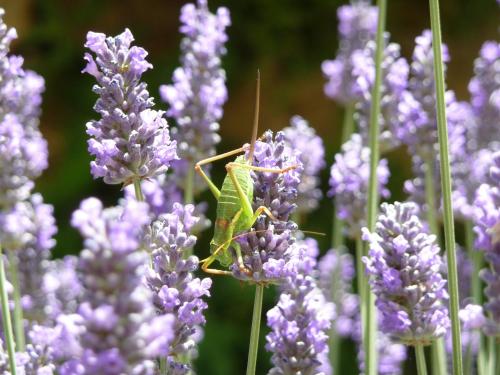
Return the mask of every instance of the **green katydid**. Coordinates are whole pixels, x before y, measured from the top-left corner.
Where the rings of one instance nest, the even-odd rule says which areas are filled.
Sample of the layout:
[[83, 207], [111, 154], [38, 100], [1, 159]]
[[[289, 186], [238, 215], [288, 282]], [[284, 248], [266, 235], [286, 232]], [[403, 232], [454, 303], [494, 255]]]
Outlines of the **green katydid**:
[[210, 243], [211, 256], [201, 261], [204, 272], [220, 275], [231, 275], [231, 272], [217, 269], [207, 268], [216, 260], [223, 266], [228, 267], [232, 262], [232, 257], [228, 250], [230, 246], [235, 250], [238, 266], [242, 272], [249, 273], [244, 265], [240, 247], [233, 234], [248, 231], [262, 213], [267, 214], [272, 220], [276, 220], [266, 206], [259, 206], [254, 212], [252, 208], [253, 192], [253, 183], [250, 171], [277, 173], [285, 173], [298, 167], [295, 165], [280, 169], [265, 168], [252, 165], [255, 145], [257, 139], [260, 95], [260, 75], [258, 72], [257, 79], [256, 102], [254, 120], [251, 142], [249, 147], [248, 158], [243, 155], [238, 156], [234, 161], [225, 165], [227, 173], [220, 191], [203, 171], [202, 165], [244, 152], [247, 148], [243, 147], [218, 155], [199, 161], [195, 166], [195, 170], [203, 177], [218, 202], [217, 207], [213, 238]]

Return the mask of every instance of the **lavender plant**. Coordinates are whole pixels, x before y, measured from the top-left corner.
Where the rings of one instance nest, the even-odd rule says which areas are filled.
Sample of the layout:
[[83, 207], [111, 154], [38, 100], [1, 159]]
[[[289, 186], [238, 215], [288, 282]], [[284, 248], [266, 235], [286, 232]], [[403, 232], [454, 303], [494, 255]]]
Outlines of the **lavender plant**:
[[363, 237], [370, 245], [369, 257], [364, 258], [371, 288], [377, 297], [376, 304], [381, 314], [381, 331], [399, 338], [405, 344], [428, 344], [433, 340], [444, 335], [450, 324], [446, 304], [447, 297], [446, 281], [439, 272], [442, 262], [439, 252], [439, 246], [435, 244], [435, 236], [426, 233], [416, 214], [416, 206], [411, 203], [397, 203], [393, 205], [383, 203], [376, 227], [376, 231], [372, 233], [365, 229]]
[[268, 373], [273, 375], [312, 374], [324, 374], [328, 372], [327, 365], [321, 361], [328, 355], [328, 331], [335, 313], [334, 304], [327, 301], [317, 285], [313, 275], [317, 263], [306, 242], [302, 244], [296, 243], [295, 272], [288, 277], [282, 285], [278, 304], [267, 313], [267, 322], [272, 331], [267, 336], [266, 349], [272, 353], [273, 368]]
[[224, 71], [221, 67], [221, 58], [226, 52], [225, 44], [228, 38], [225, 30], [231, 23], [228, 9], [224, 7], [219, 7], [214, 15], [208, 9], [207, 0], [198, 0], [196, 4], [189, 3], [183, 6], [180, 18], [181, 24], [180, 31], [184, 36], [181, 45], [181, 60], [182, 66], [175, 70], [172, 78], [173, 84], [160, 86], [160, 94], [162, 98], [169, 106], [167, 115], [175, 120], [177, 127], [172, 129], [172, 136], [177, 142], [180, 159], [173, 163], [175, 182], [184, 190], [186, 197], [186, 203], [192, 203], [192, 197], [193, 191], [199, 192], [202, 183], [193, 184], [193, 169], [194, 163], [215, 154], [215, 145], [220, 141], [218, 121], [222, 118], [223, 106], [227, 99], [226, 79]]
[[243, 272], [235, 260], [231, 268], [234, 276], [238, 279], [245, 281], [264, 283], [277, 283], [294, 272], [292, 264], [293, 254], [291, 246], [294, 241], [293, 231], [297, 228], [295, 223], [291, 219], [291, 215], [296, 208], [297, 191], [302, 171], [302, 163], [287, 144], [284, 132], [279, 132], [275, 135], [270, 131], [266, 131], [261, 140], [255, 144], [254, 165], [267, 168], [278, 169], [294, 166], [299, 166], [284, 174], [280, 174], [263, 172], [251, 173], [254, 185], [253, 202], [253, 210], [261, 206], [268, 207], [276, 221], [266, 216], [259, 217], [250, 232], [237, 239], [243, 256], [243, 262], [247, 272]]
[[151, 252], [153, 265], [147, 277], [147, 285], [153, 292], [153, 301], [158, 313], [163, 315], [172, 314], [175, 318], [173, 327], [174, 337], [170, 345], [168, 364], [170, 368], [166, 373], [187, 374], [190, 370], [189, 363], [179, 363], [196, 357], [196, 343], [199, 338], [198, 331], [200, 326], [205, 323], [203, 312], [208, 306], [202, 297], [210, 295], [211, 278], [195, 278], [193, 273], [197, 270], [199, 261], [197, 257], [193, 255], [186, 256], [186, 251], [193, 247], [197, 239], [190, 232], [199, 219], [193, 215], [194, 205], [183, 206], [175, 202], [172, 213], [163, 215], [152, 224], [151, 234], [147, 236], [146, 241]]
[[297, 199], [297, 216], [311, 212], [318, 206], [318, 201], [322, 198], [322, 193], [318, 186], [320, 182], [318, 174], [325, 167], [324, 154], [324, 147], [322, 139], [316, 134], [313, 128], [309, 126], [308, 122], [300, 116], [293, 116], [290, 121], [290, 126], [283, 129], [283, 132], [287, 141], [292, 149], [299, 153], [298, 157], [303, 166], [303, 170], [300, 176], [300, 181], [297, 188], [298, 192]]
[[349, 5], [345, 5], [338, 8], [337, 15], [339, 22], [338, 30], [340, 39], [337, 57], [333, 60], [327, 60], [322, 63], [322, 71], [328, 81], [324, 87], [325, 95], [345, 105], [351, 105], [361, 99], [355, 78], [352, 57], [355, 52], [363, 49], [368, 41], [374, 40], [377, 24], [378, 11], [376, 6], [371, 6], [369, 1], [361, 0], [354, 1]]
[[85, 47], [95, 54], [95, 58], [89, 53], [85, 54], [86, 66], [82, 71], [93, 76], [98, 82], [92, 89], [99, 97], [94, 108], [101, 118], [87, 123], [87, 133], [91, 137], [88, 142], [88, 150], [96, 159], [91, 162], [91, 172], [95, 179], [101, 177], [107, 184], [124, 184], [137, 183], [142, 179], [151, 177], [166, 172], [172, 160], [176, 159], [176, 142], [170, 140], [167, 122], [162, 118], [163, 113], [152, 109], [154, 103], [147, 90], [147, 85], [140, 81], [142, 74], [153, 66], [145, 60], [147, 53], [143, 48], [131, 45], [134, 39], [130, 30], [126, 29], [123, 33], [115, 37], [107, 37], [103, 33], [88, 32]]
[[78, 312], [82, 319], [83, 329], [78, 338], [82, 347], [79, 356], [68, 361], [61, 370], [61, 374], [153, 374], [155, 370], [154, 360], [158, 355], [166, 356], [173, 336], [173, 315], [156, 316], [151, 296], [147, 288], [143, 283], [147, 255], [142, 250], [142, 236], [149, 222], [147, 204], [130, 200], [123, 202], [121, 206], [103, 210], [102, 203], [94, 197], [83, 201], [78, 210], [73, 214], [72, 225], [77, 228], [85, 239], [78, 266], [84, 292]]
[[[338, 217], [345, 221], [347, 225], [347, 233], [350, 238], [358, 238], [361, 234], [361, 228], [366, 225], [367, 205], [366, 199], [368, 188], [368, 182], [370, 170], [370, 149], [363, 146], [362, 139], [359, 134], [353, 134], [350, 140], [342, 146], [342, 153], [335, 155], [335, 163], [332, 165], [330, 173], [330, 190], [328, 195], [335, 198], [337, 206]], [[378, 184], [380, 188], [381, 196], [386, 198], [389, 196], [389, 192], [385, 187], [389, 178], [389, 171], [387, 167], [387, 161], [382, 159], [377, 169]]]

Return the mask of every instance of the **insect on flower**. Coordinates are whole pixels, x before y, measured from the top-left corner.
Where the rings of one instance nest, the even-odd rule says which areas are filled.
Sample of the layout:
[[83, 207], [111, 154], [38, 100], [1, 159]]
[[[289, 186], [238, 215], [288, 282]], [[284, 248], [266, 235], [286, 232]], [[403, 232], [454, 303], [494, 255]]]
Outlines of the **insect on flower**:
[[[213, 238], [210, 243], [210, 256], [202, 261], [202, 269], [208, 273], [220, 275], [232, 275], [230, 271], [208, 268], [216, 259], [224, 267], [229, 266], [233, 260], [228, 248], [233, 247], [235, 252], [238, 266], [243, 273], [249, 273], [244, 264], [240, 246], [235, 240], [233, 234], [241, 233], [249, 230], [261, 214], [267, 214], [273, 221], [277, 221], [266, 206], [259, 206], [254, 212], [252, 208], [253, 192], [253, 182], [250, 171], [282, 174], [297, 168], [297, 164], [279, 169], [259, 167], [252, 165], [255, 145], [257, 139], [260, 91], [260, 76], [258, 72], [257, 77], [256, 103], [252, 137], [250, 146], [244, 146], [234, 150], [199, 161], [195, 166], [195, 170], [203, 177], [218, 202]], [[224, 181], [220, 191], [202, 169], [202, 165], [247, 151], [248, 148], [248, 158], [243, 155], [239, 156], [232, 162], [226, 163], [227, 174]]]

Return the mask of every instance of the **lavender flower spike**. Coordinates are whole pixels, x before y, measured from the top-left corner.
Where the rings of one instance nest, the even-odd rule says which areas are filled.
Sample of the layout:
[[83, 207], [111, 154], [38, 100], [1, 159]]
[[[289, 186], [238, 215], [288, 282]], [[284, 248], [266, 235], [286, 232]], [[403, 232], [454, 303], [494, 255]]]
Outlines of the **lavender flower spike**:
[[251, 173], [254, 184], [254, 198], [252, 204], [254, 210], [261, 206], [267, 207], [278, 221], [274, 222], [264, 215], [258, 218], [251, 231], [237, 239], [242, 252], [244, 264], [249, 274], [241, 272], [234, 256], [231, 268], [234, 276], [241, 280], [253, 282], [265, 282], [274, 283], [279, 282], [294, 272], [292, 265], [294, 239], [292, 233], [297, 227], [290, 219], [291, 214], [296, 208], [297, 189], [300, 182], [300, 176], [302, 172], [302, 164], [287, 142], [283, 132], [279, 132], [273, 137], [272, 131], [267, 131], [260, 141], [256, 143], [254, 158], [254, 165], [267, 168], [280, 169], [294, 165], [298, 167], [283, 174], [267, 173]]
[[198, 0], [196, 5], [191, 3], [184, 5], [181, 11], [180, 20], [182, 24], [180, 30], [184, 37], [181, 44], [182, 55], [181, 59], [182, 65], [173, 72], [173, 84], [160, 86], [160, 94], [162, 98], [169, 106], [167, 115], [175, 120], [177, 127], [172, 130], [172, 136], [177, 142], [179, 155], [181, 159], [175, 162], [176, 173], [181, 180], [187, 171], [189, 163], [195, 162], [215, 154], [215, 145], [221, 140], [217, 133], [219, 126], [218, 122], [221, 118], [223, 113], [223, 105], [227, 99], [227, 90], [225, 84], [225, 73], [221, 66], [221, 58], [226, 52], [225, 44], [228, 39], [225, 30], [231, 23], [228, 9], [224, 7], [217, 8], [216, 14], [210, 13], [206, 0]]
[[154, 303], [159, 314], [171, 314], [175, 315], [174, 330], [174, 336], [169, 353], [171, 357], [169, 362], [170, 366], [183, 366], [175, 362], [182, 358], [193, 358], [196, 354], [195, 349], [197, 328], [206, 322], [202, 312], [207, 308], [207, 304], [202, 298], [210, 295], [211, 279], [207, 278], [202, 279], [194, 277], [193, 272], [197, 270], [199, 261], [197, 257], [192, 255], [185, 258], [186, 251], [194, 246], [197, 238], [189, 233], [197, 222], [198, 218], [192, 215], [194, 208], [193, 204], [184, 206], [176, 202], [171, 213], [163, 215], [153, 223], [151, 235], [147, 237], [148, 248], [152, 251], [153, 267], [147, 277], [147, 284], [154, 294]]
[[320, 171], [325, 166], [324, 153], [324, 147], [322, 139], [316, 135], [315, 130], [311, 127], [305, 119], [300, 116], [293, 116], [290, 121], [290, 126], [283, 129], [285, 137], [290, 144], [291, 148], [299, 153], [299, 158], [303, 165], [303, 172], [300, 178], [300, 182], [298, 187], [297, 208], [298, 213], [306, 213], [310, 212], [316, 208], [322, 196], [321, 190], [318, 187], [320, 180], [318, 175]]
[[313, 274], [316, 263], [315, 259], [310, 255], [306, 245], [297, 244], [293, 245], [297, 248], [297, 253], [295, 273], [288, 277], [283, 285], [278, 304], [267, 313], [267, 321], [271, 331], [266, 338], [267, 342], [266, 349], [272, 353], [272, 362], [274, 366], [270, 371], [268, 375], [325, 374], [320, 368], [324, 366], [324, 358], [328, 353], [328, 338], [327, 334], [335, 314], [334, 304], [326, 301], [322, 292], [316, 284]]
[[143, 233], [149, 223], [149, 216], [146, 203], [127, 200], [120, 206], [104, 210], [100, 201], [95, 198], [88, 198], [72, 216], [72, 225], [78, 229], [84, 238], [84, 249], [80, 255], [79, 267], [84, 293], [77, 313], [83, 318], [83, 331], [80, 335], [81, 355], [67, 363], [63, 375], [76, 374], [153, 374], [155, 370], [154, 358], [160, 355], [167, 355], [170, 343], [173, 338], [173, 315], [156, 316], [149, 291], [143, 282], [148, 255], [141, 250]]
[[[335, 198], [339, 218], [346, 221], [349, 236], [356, 238], [360, 233], [366, 219], [366, 200], [368, 188], [370, 153], [369, 147], [363, 147], [361, 136], [358, 134], [353, 134], [348, 142], [342, 145], [342, 152], [335, 156], [335, 163], [332, 165], [329, 184], [331, 188], [327, 195]], [[388, 183], [389, 173], [387, 165], [387, 160], [382, 159], [377, 169], [377, 173], [379, 184], [379, 188], [382, 197], [387, 198], [390, 192], [384, 187]]]
[[491, 317], [485, 327], [486, 334], [494, 336], [500, 336], [500, 186], [500, 152], [496, 152], [493, 158], [493, 162], [490, 171], [491, 185], [485, 183], [479, 187], [476, 198], [474, 203], [477, 208], [476, 215], [476, 225], [474, 229], [477, 235], [476, 246], [485, 252], [485, 260], [489, 263], [489, 267], [485, 268], [480, 273], [480, 277], [486, 282], [485, 295], [489, 298], [484, 307]]
[[444, 335], [450, 325], [446, 303], [448, 296], [446, 289], [446, 281], [439, 272], [442, 266], [442, 262], [435, 236], [426, 233], [416, 214], [416, 205], [412, 203], [401, 203], [397, 202], [393, 205], [385, 203], [381, 204], [381, 213], [376, 224], [375, 234], [363, 228], [363, 239], [370, 243], [369, 256], [363, 258], [367, 272], [371, 277], [369, 281], [376, 298], [376, 304], [381, 315], [381, 330], [385, 333], [398, 338], [405, 343], [410, 345], [418, 343], [427, 344], [436, 338]]
[[345, 5], [338, 8], [337, 15], [339, 22], [339, 27], [340, 43], [337, 57], [333, 60], [325, 60], [322, 64], [322, 71], [328, 81], [324, 86], [325, 95], [344, 104], [354, 103], [361, 99], [355, 89], [356, 81], [353, 75], [353, 69], [351, 57], [355, 50], [363, 49], [365, 45], [369, 40], [373, 40], [375, 35], [377, 26], [378, 10], [376, 6], [371, 6], [369, 1], [361, 0], [357, 1], [353, 1], [351, 5]]
[[4, 10], [0, 8], [0, 150], [0, 208], [9, 208], [17, 202], [28, 198], [34, 185], [33, 180], [38, 177], [47, 166], [47, 143], [38, 129], [41, 99], [41, 94], [44, 89], [44, 80], [34, 72], [22, 70], [23, 58], [16, 56], [8, 56], [10, 42], [17, 37], [15, 29], [7, 27], [3, 21]]
[[88, 142], [88, 150], [96, 159], [91, 162], [91, 171], [94, 178], [102, 177], [107, 184], [127, 184], [137, 180], [151, 177], [166, 171], [171, 161], [177, 158], [175, 141], [170, 140], [167, 122], [162, 118], [163, 112], [151, 109], [154, 104], [147, 90], [146, 84], [140, 81], [142, 74], [153, 66], [145, 60], [147, 53], [142, 47], [130, 46], [134, 38], [127, 28], [123, 33], [115, 37], [106, 37], [103, 33], [88, 32], [85, 46], [96, 55], [96, 59], [89, 53], [85, 53], [86, 67], [82, 70], [96, 78], [97, 83], [92, 90], [100, 96], [94, 107], [95, 111], [101, 115], [100, 120], [93, 120], [87, 123], [87, 132], [91, 137]]

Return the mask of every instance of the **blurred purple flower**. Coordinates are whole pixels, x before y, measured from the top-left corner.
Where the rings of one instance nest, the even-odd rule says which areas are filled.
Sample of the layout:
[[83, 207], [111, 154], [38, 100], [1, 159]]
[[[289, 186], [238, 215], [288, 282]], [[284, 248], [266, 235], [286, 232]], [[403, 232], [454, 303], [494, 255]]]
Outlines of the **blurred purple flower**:
[[324, 147], [322, 139], [318, 136], [313, 128], [309, 126], [308, 122], [303, 118], [299, 116], [293, 116], [290, 121], [290, 126], [283, 129], [286, 139], [292, 149], [298, 152], [298, 156], [303, 166], [303, 171], [300, 177], [300, 182], [298, 186], [297, 209], [298, 214], [312, 212], [318, 205], [318, 201], [322, 198], [322, 193], [318, 186], [320, 183], [319, 172], [325, 167], [324, 152]]
[[[215, 14], [210, 13], [206, 0], [198, 0], [196, 5], [189, 3], [183, 6], [180, 17], [181, 24], [180, 31], [184, 36], [181, 45], [182, 56], [181, 60], [182, 66], [175, 70], [172, 78], [173, 84], [160, 86], [160, 97], [170, 106], [166, 114], [175, 120], [177, 127], [172, 128], [172, 136], [177, 142], [180, 160], [175, 161], [173, 165], [179, 186], [184, 186], [184, 181], [188, 168], [192, 168], [193, 163], [215, 154], [215, 146], [220, 140], [218, 122], [223, 114], [223, 105], [227, 99], [227, 90], [225, 84], [226, 77], [224, 71], [221, 67], [221, 58], [226, 52], [225, 44], [228, 38], [225, 29], [231, 24], [229, 10], [224, 7], [218, 8]], [[194, 184], [197, 190], [206, 184]]]
[[[342, 147], [342, 152], [335, 155], [335, 162], [331, 167], [329, 184], [331, 188], [327, 195], [334, 198], [339, 218], [346, 221], [348, 234], [352, 239], [361, 234], [361, 228], [365, 225], [366, 217], [367, 194], [370, 169], [369, 165], [370, 161], [370, 149], [363, 146], [360, 134], [353, 134], [350, 139]], [[380, 193], [383, 198], [389, 197], [389, 191], [385, 187], [389, 178], [389, 170], [387, 166], [387, 160], [381, 159], [377, 170], [377, 174]]]
[[146, 203], [129, 200], [114, 208], [104, 209], [101, 202], [95, 198], [90, 198], [83, 201], [80, 207], [72, 216], [72, 225], [78, 229], [84, 238], [84, 249], [81, 253], [78, 267], [84, 292], [78, 313], [82, 318], [83, 331], [78, 336], [82, 349], [82, 354], [66, 363], [63, 374], [153, 374], [155, 369], [154, 358], [161, 355], [166, 357], [173, 335], [173, 315], [156, 316], [150, 292], [143, 282], [145, 276], [146, 252], [142, 251], [143, 234], [150, 221]]
[[339, 20], [339, 27], [340, 40], [337, 56], [334, 60], [325, 60], [322, 64], [322, 71], [328, 81], [324, 87], [325, 95], [345, 105], [356, 102], [360, 99], [359, 94], [355, 89], [356, 79], [353, 74], [353, 69], [351, 57], [355, 51], [362, 49], [368, 41], [373, 40], [376, 32], [378, 15], [378, 10], [376, 6], [371, 6], [369, 1], [353, 1], [350, 5], [345, 5], [338, 8], [337, 12], [337, 16]]

